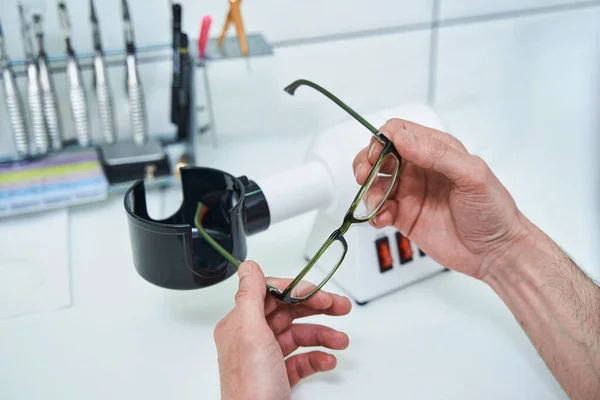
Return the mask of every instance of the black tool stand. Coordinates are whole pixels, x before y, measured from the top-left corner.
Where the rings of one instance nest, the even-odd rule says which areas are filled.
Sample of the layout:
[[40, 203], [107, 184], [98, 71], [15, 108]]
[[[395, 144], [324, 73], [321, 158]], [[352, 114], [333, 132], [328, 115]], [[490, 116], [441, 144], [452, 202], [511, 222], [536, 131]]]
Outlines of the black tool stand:
[[204, 288], [223, 281], [236, 273], [237, 267], [226, 260], [200, 235], [195, 227], [194, 219], [199, 201], [209, 209], [203, 220], [203, 225], [212, 238], [239, 260], [243, 261], [247, 255], [246, 237], [265, 230], [269, 227], [270, 217], [268, 206], [264, 194], [256, 184], [245, 177], [237, 178], [227, 173], [215, 169], [196, 167], [183, 167], [181, 172], [183, 199], [181, 206], [172, 216], [161, 220], [155, 220], [149, 217], [147, 209], [144, 181], [139, 180], [125, 193], [124, 204], [127, 214], [135, 268], [144, 279], [151, 283], [164, 288], [184, 290]]

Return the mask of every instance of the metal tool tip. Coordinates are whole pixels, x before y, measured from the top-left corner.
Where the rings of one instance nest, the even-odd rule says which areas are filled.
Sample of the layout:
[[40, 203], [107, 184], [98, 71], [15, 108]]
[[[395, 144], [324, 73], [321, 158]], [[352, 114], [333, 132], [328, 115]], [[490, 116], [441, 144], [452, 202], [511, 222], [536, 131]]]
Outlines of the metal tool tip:
[[90, 17], [93, 22], [97, 22], [96, 12], [95, 7], [93, 0], [90, 0], [90, 11], [91, 9]]
[[122, 0], [123, 15], [124, 19], [129, 20], [130, 18], [129, 14], [128, 5], [126, 0]]

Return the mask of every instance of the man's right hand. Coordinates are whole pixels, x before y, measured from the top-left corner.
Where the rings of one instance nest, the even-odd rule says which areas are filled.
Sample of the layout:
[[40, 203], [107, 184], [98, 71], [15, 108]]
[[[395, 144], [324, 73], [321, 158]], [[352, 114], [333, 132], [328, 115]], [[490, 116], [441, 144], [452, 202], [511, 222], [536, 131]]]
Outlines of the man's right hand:
[[[480, 279], [486, 274], [487, 266], [496, 255], [502, 253], [514, 241], [527, 234], [527, 225], [510, 195], [481, 158], [469, 154], [461, 142], [449, 134], [399, 119], [391, 119], [379, 129], [392, 141], [403, 160], [397, 183], [388, 200], [371, 223], [377, 227], [392, 225], [413, 241], [434, 260], [449, 268]], [[353, 164], [354, 172], [359, 184], [363, 184], [382, 148], [379, 141], [372, 137], [371, 143], [357, 155]], [[382, 191], [372, 187], [366, 195], [367, 203], [379, 204], [383, 195]]]
[[[392, 141], [403, 160], [398, 182], [391, 195], [372, 222], [377, 227], [393, 225], [437, 262], [449, 268], [482, 280], [493, 289], [510, 309], [568, 396], [573, 399], [600, 399], [600, 289], [552, 240], [520, 213], [510, 195], [481, 158], [469, 154], [460, 142], [448, 134], [395, 118], [379, 129]], [[362, 184], [381, 151], [381, 144], [373, 137], [370, 145], [359, 153], [354, 162], [354, 170], [358, 182]], [[367, 204], [380, 204], [383, 193], [374, 187], [366, 193]]]

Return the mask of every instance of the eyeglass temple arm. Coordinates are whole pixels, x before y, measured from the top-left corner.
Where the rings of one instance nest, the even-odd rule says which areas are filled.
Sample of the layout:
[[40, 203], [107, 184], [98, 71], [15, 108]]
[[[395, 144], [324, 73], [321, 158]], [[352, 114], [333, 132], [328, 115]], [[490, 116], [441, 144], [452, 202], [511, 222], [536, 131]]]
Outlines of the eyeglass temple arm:
[[[241, 262], [238, 260], [226, 250], [208, 234], [204, 228], [203, 229], [202, 221], [208, 209], [203, 203], [199, 202], [197, 208], [194, 219], [194, 223], [199, 232], [208, 243], [226, 259], [234, 265], [238, 267], [240, 266]], [[276, 287], [267, 282], [267, 288], [273, 291], [280, 292], [280, 290]]]
[[323, 94], [338, 105], [369, 130], [373, 134], [379, 138], [380, 133], [378, 129], [376, 128], [357, 113], [344, 103], [335, 96], [320, 86], [310, 81], [304, 79], [300, 79], [295, 81], [289, 85], [284, 89], [288, 94], [293, 95], [298, 87], [304, 85], [310, 86]]
[[197, 229], [201, 236], [217, 251], [226, 259], [234, 265], [238, 267], [242, 263], [238, 260], [226, 250], [208, 234], [203, 227], [202, 222], [204, 216], [208, 210], [206, 206], [203, 203], [199, 202], [197, 208], [194, 219], [194, 222]]

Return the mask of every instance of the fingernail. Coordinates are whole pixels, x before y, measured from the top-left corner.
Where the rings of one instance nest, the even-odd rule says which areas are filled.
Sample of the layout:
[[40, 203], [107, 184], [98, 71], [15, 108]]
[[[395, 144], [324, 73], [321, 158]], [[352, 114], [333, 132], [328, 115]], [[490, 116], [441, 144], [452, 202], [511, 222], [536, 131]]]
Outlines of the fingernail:
[[243, 263], [239, 266], [238, 271], [238, 275], [240, 279], [245, 276], [253, 274], [252, 273], [252, 266], [247, 263]]
[[355, 172], [355, 178], [358, 178], [363, 167], [363, 164], [358, 164], [360, 165], [357, 165]]
[[369, 159], [372, 159], [373, 154], [375, 150], [376, 144], [374, 143], [373, 142], [370, 146], [368, 156]]
[[415, 139], [413, 134], [410, 132], [404, 129], [400, 129], [402, 134], [405, 138], [408, 144], [413, 144]]
[[377, 205], [373, 197], [373, 195], [366, 197], [366, 203], [367, 209], [369, 214], [373, 212]]

